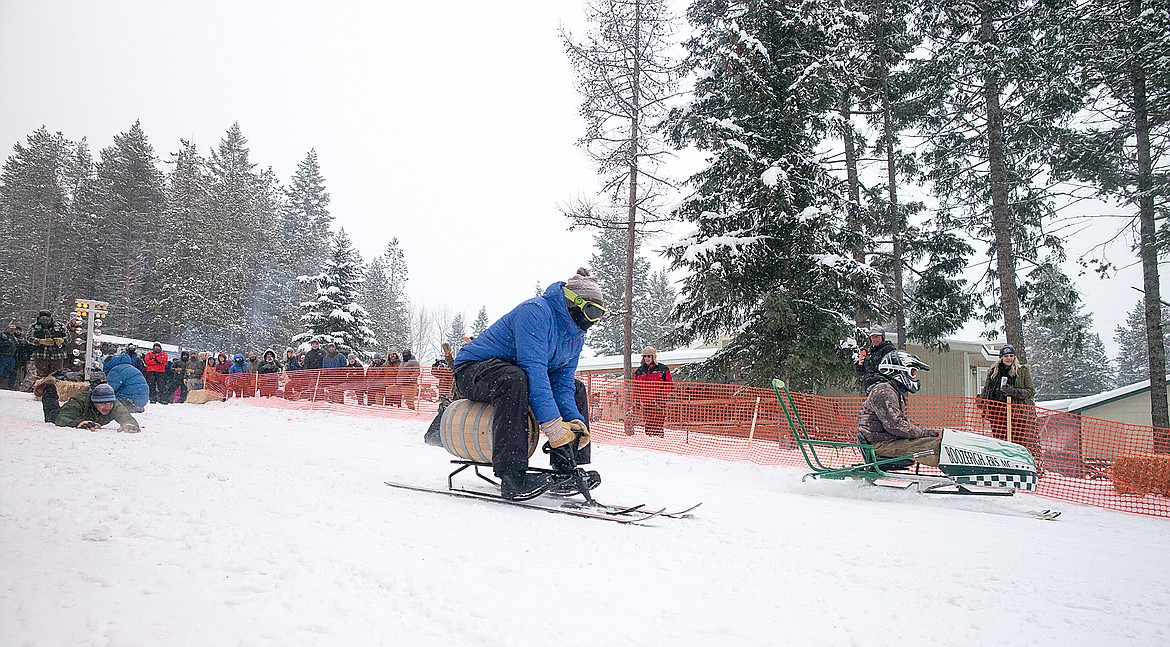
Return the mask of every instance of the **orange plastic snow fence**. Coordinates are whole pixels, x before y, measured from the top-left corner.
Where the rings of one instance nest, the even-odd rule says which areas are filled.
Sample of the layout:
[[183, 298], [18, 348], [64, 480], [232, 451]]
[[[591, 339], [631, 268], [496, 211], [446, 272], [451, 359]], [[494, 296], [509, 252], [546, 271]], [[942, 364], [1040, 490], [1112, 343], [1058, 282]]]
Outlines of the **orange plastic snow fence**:
[[[1005, 404], [972, 398], [910, 396], [907, 409], [909, 420], [928, 428], [952, 428], [1006, 438], [1030, 448], [1041, 471], [1037, 495], [1117, 510], [1170, 518], [1170, 430], [1126, 424], [1013, 403], [1009, 417]], [[612, 377], [582, 376], [589, 393], [592, 437], [600, 444], [631, 446], [682, 454], [752, 462], [765, 465], [805, 466], [783, 414], [771, 389], [740, 385], [676, 382], [668, 389], [639, 389], [635, 382]], [[440, 393], [450, 394], [450, 373], [423, 367], [412, 372], [385, 368], [370, 372], [349, 367], [242, 377], [221, 375], [205, 388], [267, 406], [341, 410], [381, 416], [431, 421], [436, 416]], [[796, 393], [792, 394], [807, 433], [819, 440], [855, 441], [862, 397], [830, 397]], [[646, 435], [646, 420], [651, 420], [652, 435]]]

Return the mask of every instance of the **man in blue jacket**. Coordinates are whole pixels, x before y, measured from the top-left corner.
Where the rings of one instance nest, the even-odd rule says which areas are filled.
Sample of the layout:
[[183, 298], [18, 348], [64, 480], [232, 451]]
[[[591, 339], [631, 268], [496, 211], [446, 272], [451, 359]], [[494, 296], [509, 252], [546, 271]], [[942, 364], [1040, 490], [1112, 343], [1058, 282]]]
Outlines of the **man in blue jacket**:
[[521, 303], [460, 350], [455, 359], [454, 375], [458, 393], [469, 399], [493, 404], [493, 470], [501, 482], [501, 495], [508, 499], [527, 499], [538, 495], [558, 483], [548, 474], [528, 472], [528, 434], [527, 411], [530, 406], [549, 444], [551, 465], [559, 472], [571, 473], [578, 464], [588, 462], [588, 432], [584, 416], [578, 407], [575, 374], [586, 331], [606, 313], [598, 281], [582, 267], [569, 281], [553, 283], [542, 295]]
[[117, 399], [125, 404], [131, 412], [142, 412], [149, 401], [150, 391], [149, 386], [142, 372], [136, 368], [130, 355], [124, 353], [113, 355], [105, 361], [103, 368], [107, 382], [114, 389]]

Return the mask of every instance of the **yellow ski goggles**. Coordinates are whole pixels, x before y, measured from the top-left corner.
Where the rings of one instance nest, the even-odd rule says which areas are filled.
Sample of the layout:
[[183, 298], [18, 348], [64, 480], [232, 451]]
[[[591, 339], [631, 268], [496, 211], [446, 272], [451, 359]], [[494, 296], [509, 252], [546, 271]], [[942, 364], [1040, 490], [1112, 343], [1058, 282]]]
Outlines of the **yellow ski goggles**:
[[586, 320], [595, 323], [599, 321], [607, 311], [605, 307], [598, 303], [586, 299], [578, 295], [567, 287], [563, 287], [565, 296], [575, 305], [580, 309]]

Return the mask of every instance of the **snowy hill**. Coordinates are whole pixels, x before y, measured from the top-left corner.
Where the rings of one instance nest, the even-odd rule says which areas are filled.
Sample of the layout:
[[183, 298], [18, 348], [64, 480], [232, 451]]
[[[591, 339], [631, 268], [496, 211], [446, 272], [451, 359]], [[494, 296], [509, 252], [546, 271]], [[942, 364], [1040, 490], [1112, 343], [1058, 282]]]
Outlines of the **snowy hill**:
[[[446, 452], [420, 442], [427, 420], [407, 421], [256, 407], [238, 402], [150, 407], [138, 435], [57, 428], [40, 422], [40, 406], [27, 395], [2, 390], [0, 397], [0, 637], [3, 645], [405, 645], [543, 645], [599, 647], [618, 645], [1170, 645], [1170, 522], [1019, 495], [1011, 499], [936, 498], [850, 483], [801, 483], [799, 470], [685, 457], [644, 450], [599, 447], [594, 462], [606, 480], [596, 494], [600, 500], [677, 506], [704, 501], [693, 520], [654, 519], [651, 527], [626, 526], [384, 487], [386, 478], [442, 487], [448, 471]], [[1020, 515], [1022, 510], [1055, 507], [1065, 510], [1060, 520], [1047, 523]]]

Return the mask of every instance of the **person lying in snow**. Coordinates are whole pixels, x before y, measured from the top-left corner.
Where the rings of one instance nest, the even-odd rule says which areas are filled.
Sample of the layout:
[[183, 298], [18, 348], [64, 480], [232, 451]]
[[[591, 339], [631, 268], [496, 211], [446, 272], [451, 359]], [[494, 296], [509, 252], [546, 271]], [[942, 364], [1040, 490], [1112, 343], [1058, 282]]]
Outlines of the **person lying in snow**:
[[117, 401], [113, 388], [104, 383], [78, 393], [63, 405], [52, 422], [60, 427], [73, 427], [89, 430], [96, 430], [113, 420], [120, 422], [119, 432], [136, 433], [140, 430], [138, 422], [122, 404]]
[[867, 398], [858, 415], [858, 430], [873, 447], [875, 455], [881, 458], [893, 458], [928, 450], [933, 453], [913, 458], [917, 462], [937, 468], [941, 449], [941, 432], [937, 430], [927, 430], [909, 421], [904, 414], [907, 394], [918, 392], [920, 385], [917, 375], [919, 370], [930, 370], [929, 366], [914, 355], [905, 351], [896, 350], [886, 354], [877, 369], [877, 376], [882, 380], [870, 387]]

